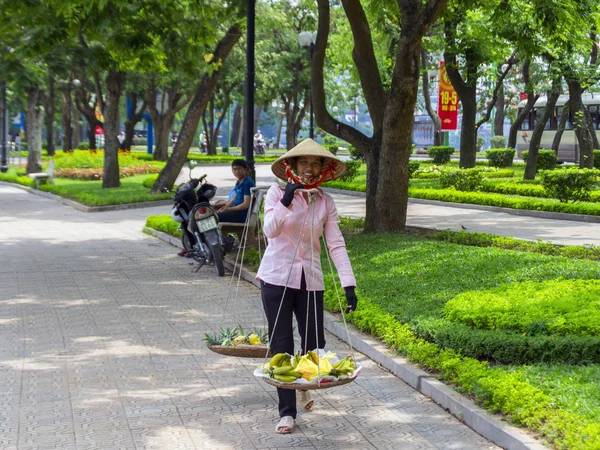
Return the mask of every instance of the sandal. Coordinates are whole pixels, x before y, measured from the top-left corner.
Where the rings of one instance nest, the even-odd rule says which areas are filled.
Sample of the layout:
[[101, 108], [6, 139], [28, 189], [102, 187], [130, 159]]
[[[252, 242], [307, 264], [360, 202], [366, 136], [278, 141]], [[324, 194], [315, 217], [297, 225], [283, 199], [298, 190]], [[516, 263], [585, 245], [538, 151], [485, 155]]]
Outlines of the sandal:
[[280, 419], [280, 420], [276, 426], [276, 432], [280, 434], [287, 434], [292, 433], [293, 430], [295, 426], [295, 421], [293, 417], [289, 416], [285, 416]]
[[314, 407], [314, 400], [313, 400], [311, 392], [307, 390], [298, 390], [298, 401], [301, 407], [306, 411], [312, 411]]

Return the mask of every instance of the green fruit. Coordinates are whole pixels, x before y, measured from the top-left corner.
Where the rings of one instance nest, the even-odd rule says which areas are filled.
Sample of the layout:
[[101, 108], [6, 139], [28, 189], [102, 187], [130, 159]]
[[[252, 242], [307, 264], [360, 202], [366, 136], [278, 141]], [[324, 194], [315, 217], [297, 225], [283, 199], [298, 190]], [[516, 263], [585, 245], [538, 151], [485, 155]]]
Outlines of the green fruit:
[[272, 377], [278, 381], [288, 383], [296, 381], [297, 378], [293, 376], [287, 375], [275, 375]]
[[293, 370], [293, 368], [291, 365], [288, 365], [284, 366], [278, 367], [273, 370], [273, 373], [277, 375], [282, 375]]

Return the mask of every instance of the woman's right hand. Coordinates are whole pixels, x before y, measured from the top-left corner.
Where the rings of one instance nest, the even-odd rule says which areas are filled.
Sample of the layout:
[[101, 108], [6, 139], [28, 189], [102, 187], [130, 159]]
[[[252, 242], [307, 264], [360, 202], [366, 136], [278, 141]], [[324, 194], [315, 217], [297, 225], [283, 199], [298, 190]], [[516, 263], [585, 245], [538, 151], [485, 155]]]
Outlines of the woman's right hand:
[[281, 202], [285, 207], [289, 207], [293, 199], [295, 191], [298, 189], [300, 189], [304, 188], [304, 185], [291, 183], [289, 179], [287, 185], [286, 185], [284, 194], [281, 200]]

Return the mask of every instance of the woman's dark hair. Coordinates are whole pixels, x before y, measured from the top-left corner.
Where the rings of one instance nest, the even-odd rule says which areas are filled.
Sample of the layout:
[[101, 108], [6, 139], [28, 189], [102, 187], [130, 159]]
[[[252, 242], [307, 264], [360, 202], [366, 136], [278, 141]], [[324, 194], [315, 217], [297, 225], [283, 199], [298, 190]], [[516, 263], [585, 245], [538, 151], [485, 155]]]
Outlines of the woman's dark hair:
[[237, 166], [239, 166], [245, 169], [246, 170], [248, 170], [249, 167], [247, 163], [244, 159], [234, 159], [231, 165], [232, 167]]

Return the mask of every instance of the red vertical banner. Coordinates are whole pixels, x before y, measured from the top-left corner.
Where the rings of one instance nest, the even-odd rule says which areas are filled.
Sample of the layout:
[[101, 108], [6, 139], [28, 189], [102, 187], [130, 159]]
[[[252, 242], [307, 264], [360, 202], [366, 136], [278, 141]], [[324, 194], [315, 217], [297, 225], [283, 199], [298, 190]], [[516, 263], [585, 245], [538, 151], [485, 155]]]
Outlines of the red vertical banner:
[[440, 62], [439, 79], [438, 102], [438, 114], [442, 122], [441, 131], [451, 131], [457, 129], [458, 105], [459, 98], [449, 78], [443, 61]]

